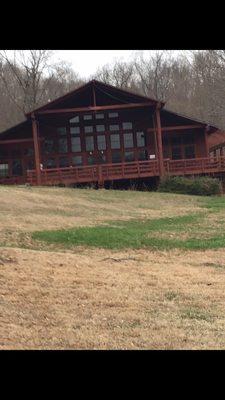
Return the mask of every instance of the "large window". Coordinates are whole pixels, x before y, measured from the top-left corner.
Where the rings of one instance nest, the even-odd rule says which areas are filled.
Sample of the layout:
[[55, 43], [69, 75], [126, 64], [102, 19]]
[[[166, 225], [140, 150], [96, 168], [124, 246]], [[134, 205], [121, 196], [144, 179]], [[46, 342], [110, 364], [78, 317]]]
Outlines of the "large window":
[[18, 176], [22, 176], [23, 175], [23, 171], [22, 164], [21, 160], [13, 160], [12, 165], [12, 175]]
[[9, 175], [9, 167], [8, 163], [0, 163], [0, 177], [5, 177]]
[[111, 148], [114, 149], [120, 149], [120, 135], [118, 134], [113, 134], [111, 135], [110, 136]]
[[88, 115], [84, 115], [84, 118], [83, 116], [84, 120], [92, 120], [92, 114], [86, 114]]
[[174, 147], [173, 145], [172, 150], [172, 158], [173, 160], [177, 160], [182, 159], [182, 151], [181, 147], [178, 146]]
[[61, 168], [68, 167], [69, 165], [69, 159], [66, 157], [61, 157], [59, 160], [59, 165]]
[[124, 122], [123, 121], [122, 126], [124, 130], [128, 130], [132, 129], [132, 122]]
[[80, 133], [80, 127], [78, 126], [74, 127], [70, 127], [70, 131], [71, 135], [79, 135]]
[[124, 156], [125, 154], [125, 161], [130, 162], [134, 161], [134, 152], [132, 151], [125, 151]]
[[67, 143], [67, 139], [65, 138], [61, 138], [63, 139], [59, 139], [59, 152], [62, 153], [67, 153], [68, 149]]
[[109, 130], [112, 131], [119, 131], [119, 125], [117, 124], [113, 124], [115, 125], [109, 125]]
[[139, 161], [143, 161], [148, 159], [148, 154], [146, 150], [139, 150], [138, 153], [138, 159]]
[[72, 157], [73, 166], [74, 165], [82, 165], [82, 156], [78, 155], [80, 156], [76, 156]]
[[52, 158], [50, 160], [49, 158], [46, 162], [46, 168], [49, 168], [47, 169], [52, 168], [56, 168], [56, 160]]
[[93, 151], [94, 149], [94, 140], [93, 136], [88, 136], [85, 138], [86, 146], [86, 151]]
[[108, 118], [118, 118], [118, 112], [109, 112], [108, 116], [110, 117]]
[[57, 133], [61, 136], [66, 136], [67, 132], [66, 131], [66, 127], [58, 127], [57, 129]]
[[76, 116], [74, 117], [68, 121], [71, 123], [78, 123], [79, 121], [79, 116]]
[[34, 154], [34, 149], [32, 148], [28, 148], [24, 149], [24, 155], [27, 156], [33, 156]]
[[145, 135], [143, 131], [138, 131], [140, 132], [136, 132], [137, 143], [137, 147], [144, 147], [145, 145]]
[[121, 153], [120, 151], [113, 151], [112, 154], [112, 163], [120, 163], [122, 162]]
[[104, 132], [105, 130], [105, 125], [96, 125], [96, 131], [99, 132]]
[[71, 140], [71, 146], [72, 152], [80, 152], [81, 150], [81, 142], [80, 137], [72, 137]]
[[97, 138], [97, 142], [98, 150], [105, 150], [106, 148], [106, 142], [105, 135], [98, 135]]
[[124, 136], [124, 147], [127, 148], [132, 148], [134, 146], [133, 139], [133, 134], [131, 133], [126, 133], [122, 136]]
[[104, 114], [102, 113], [97, 113], [95, 116], [96, 119], [104, 119]]
[[[44, 150], [46, 154], [47, 152], [47, 154], [55, 152], [55, 143], [53, 139], [45, 139], [44, 146]], [[65, 140], [64, 138], [63, 140]]]
[[189, 145], [191, 146], [185, 146], [185, 152], [184, 156], [186, 159], [190, 159], [195, 158], [195, 146], [193, 145]]
[[85, 133], [92, 133], [93, 131], [93, 126], [89, 125], [91, 126], [85, 126], [84, 129]]

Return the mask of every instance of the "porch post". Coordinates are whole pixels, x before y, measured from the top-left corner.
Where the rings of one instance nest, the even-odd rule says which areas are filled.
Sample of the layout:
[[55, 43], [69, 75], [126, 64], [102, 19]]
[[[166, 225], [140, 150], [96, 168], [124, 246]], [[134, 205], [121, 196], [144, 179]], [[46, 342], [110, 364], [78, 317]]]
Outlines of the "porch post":
[[40, 155], [38, 138], [38, 134], [37, 121], [33, 112], [31, 116], [32, 122], [32, 128], [34, 147], [35, 161], [35, 165], [37, 180], [37, 185], [40, 185], [41, 183], [41, 179], [40, 160]]
[[164, 170], [163, 155], [162, 136], [161, 122], [160, 113], [160, 103], [157, 103], [155, 114], [156, 116], [156, 121], [157, 139], [158, 154], [159, 170], [159, 174], [161, 178], [164, 174]]
[[209, 129], [208, 124], [205, 128], [204, 132], [205, 138], [206, 151], [207, 155], [205, 156], [209, 157], [209, 148], [208, 135], [208, 131]]

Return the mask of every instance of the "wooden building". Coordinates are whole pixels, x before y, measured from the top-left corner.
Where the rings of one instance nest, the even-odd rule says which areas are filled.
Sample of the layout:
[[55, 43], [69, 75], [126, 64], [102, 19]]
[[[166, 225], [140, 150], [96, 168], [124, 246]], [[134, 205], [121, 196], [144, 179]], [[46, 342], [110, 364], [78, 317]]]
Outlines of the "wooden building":
[[0, 184], [22, 184], [28, 182], [35, 185], [74, 184], [80, 183], [95, 182], [102, 186], [104, 182], [125, 179], [153, 177], [161, 177], [166, 174], [179, 175], [187, 175], [211, 173], [219, 172], [224, 165], [209, 157], [209, 137], [216, 132], [217, 128], [202, 121], [196, 120], [170, 111], [165, 108], [165, 103], [128, 91], [122, 90], [95, 80], [93, 80], [79, 88], [27, 114], [25, 121], [5, 131], [0, 133]]

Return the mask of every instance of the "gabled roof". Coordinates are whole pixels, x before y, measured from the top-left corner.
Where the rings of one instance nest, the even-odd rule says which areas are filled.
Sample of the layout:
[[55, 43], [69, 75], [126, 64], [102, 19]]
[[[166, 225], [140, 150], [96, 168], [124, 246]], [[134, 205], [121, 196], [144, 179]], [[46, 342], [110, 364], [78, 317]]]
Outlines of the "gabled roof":
[[[127, 104], [132, 103], [151, 102], [153, 105], [161, 102], [161, 106], [164, 106], [164, 103], [156, 99], [150, 98], [146, 96], [138, 94], [130, 90], [126, 90], [118, 88], [114, 86], [95, 80], [92, 80], [87, 83], [71, 91], [65, 95], [58, 98], [36, 109], [35, 109], [25, 115], [28, 117], [33, 113], [50, 109], [54, 109], [55, 105], [59, 108], [64, 108], [63, 105], [69, 101], [79, 100], [79, 95], [86, 93], [94, 88], [96, 93], [102, 93], [112, 99], [116, 100], [116, 104]], [[94, 104], [89, 104], [90, 107]], [[95, 105], [100, 105], [99, 103]]]

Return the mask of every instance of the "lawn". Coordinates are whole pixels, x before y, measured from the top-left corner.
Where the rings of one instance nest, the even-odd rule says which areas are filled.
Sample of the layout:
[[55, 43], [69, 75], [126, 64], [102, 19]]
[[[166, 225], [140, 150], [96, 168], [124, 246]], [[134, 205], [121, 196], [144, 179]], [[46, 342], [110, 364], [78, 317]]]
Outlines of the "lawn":
[[193, 214], [178, 216], [158, 218], [147, 218], [140, 217], [139, 219], [133, 218], [127, 221], [120, 220], [110, 221], [91, 227], [84, 227], [56, 230], [46, 230], [33, 233], [32, 238], [51, 243], [64, 245], [65, 247], [82, 246], [96, 247], [108, 249], [137, 249], [146, 248], [154, 250], [163, 250], [176, 248], [190, 250], [197, 250], [215, 249], [225, 247], [225, 219], [223, 219], [225, 208], [225, 202], [223, 197], [212, 197], [208, 198], [198, 199], [198, 205], [205, 211], [200, 211]]
[[225, 312], [224, 308], [225, 248], [225, 197], [203, 197], [147, 192], [52, 188], [4, 187], [0, 188], [1, 198], [0, 223], [1, 238], [0, 257], [0, 349], [225, 349]]

